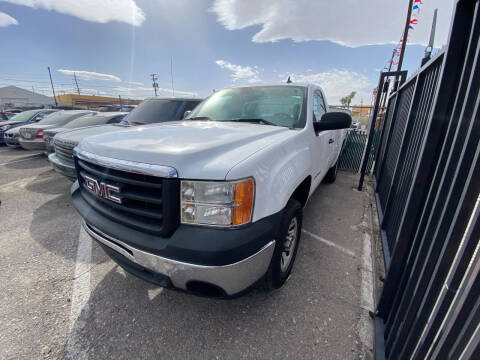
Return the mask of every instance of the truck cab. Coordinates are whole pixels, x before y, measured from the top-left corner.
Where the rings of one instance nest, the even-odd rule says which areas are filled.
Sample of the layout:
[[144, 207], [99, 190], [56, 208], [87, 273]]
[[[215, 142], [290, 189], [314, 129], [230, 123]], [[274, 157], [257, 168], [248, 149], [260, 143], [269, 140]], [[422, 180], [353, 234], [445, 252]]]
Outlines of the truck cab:
[[345, 130], [352, 123], [349, 114], [330, 112], [323, 89], [313, 84], [274, 84], [231, 88], [218, 91], [198, 105], [184, 120], [155, 125], [147, 125], [86, 138], [74, 150], [77, 179], [72, 188], [74, 206], [83, 218], [84, 228], [105, 250], [110, 257], [131, 273], [153, 283], [202, 295], [228, 297], [240, 294], [261, 280], [269, 288], [280, 288], [291, 273], [300, 239], [304, 206], [321, 181], [334, 182], [336, 177], [338, 160], [345, 137]]

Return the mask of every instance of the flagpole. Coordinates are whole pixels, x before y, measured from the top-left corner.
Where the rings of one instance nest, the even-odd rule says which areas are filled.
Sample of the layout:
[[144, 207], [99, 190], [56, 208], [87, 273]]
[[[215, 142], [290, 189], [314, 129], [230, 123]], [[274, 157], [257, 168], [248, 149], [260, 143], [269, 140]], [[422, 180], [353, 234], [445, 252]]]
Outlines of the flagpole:
[[[403, 63], [403, 61], [405, 50], [408, 40], [408, 35], [411, 17], [412, 12], [413, 2], [415, 0], [409, 0], [409, 4], [408, 9], [406, 21], [403, 35], [402, 44], [397, 70], [397, 71], [401, 71]], [[398, 85], [399, 78], [400, 77], [396, 76], [395, 83], [395, 89], [397, 89]]]

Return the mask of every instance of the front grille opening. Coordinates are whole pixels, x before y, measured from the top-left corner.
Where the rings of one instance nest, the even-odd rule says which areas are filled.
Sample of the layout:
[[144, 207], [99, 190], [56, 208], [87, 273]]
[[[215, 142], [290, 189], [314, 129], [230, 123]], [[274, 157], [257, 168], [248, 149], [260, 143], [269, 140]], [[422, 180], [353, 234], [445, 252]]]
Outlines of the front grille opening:
[[[82, 197], [94, 210], [113, 221], [153, 235], [169, 236], [176, 228], [179, 222], [179, 179], [167, 179], [154, 176], [134, 173], [122, 170], [113, 169], [102, 165], [79, 159], [75, 157], [74, 160], [76, 167]], [[118, 187], [120, 191], [114, 195], [120, 199], [121, 203], [114, 202], [87, 188], [85, 181], [87, 176], [98, 182]]]
[[205, 282], [197, 281], [191, 281], [186, 284], [186, 289], [196, 295], [210, 297], [226, 297], [226, 292], [218, 286], [210, 284]]

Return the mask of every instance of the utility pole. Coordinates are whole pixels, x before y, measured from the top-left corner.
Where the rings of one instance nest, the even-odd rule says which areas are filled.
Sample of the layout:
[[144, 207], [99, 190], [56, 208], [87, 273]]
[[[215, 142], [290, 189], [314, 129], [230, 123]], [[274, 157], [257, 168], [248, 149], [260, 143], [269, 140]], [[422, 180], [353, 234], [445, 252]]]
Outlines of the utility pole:
[[[404, 55], [408, 39], [408, 35], [410, 23], [413, 4], [413, 0], [409, 0], [409, 2], [407, 16], [403, 35], [401, 51], [399, 56], [399, 60], [398, 64], [397, 71], [401, 71], [403, 62]], [[399, 79], [398, 74], [395, 79], [395, 85], [394, 89], [398, 89], [398, 81]]]
[[175, 95], [174, 89], [173, 74], [173, 57], [171, 57], [171, 79], [172, 93], [173, 98]]
[[55, 106], [59, 106], [58, 105], [56, 97], [54, 88], [52, 79], [51, 74], [50, 67], [48, 67], [48, 70], [51, 84], [53, 95], [54, 96]]
[[75, 71], [74, 74], [74, 78], [78, 94], [79, 95], [80, 95], [80, 91], [77, 80]]
[[157, 96], [158, 83], [156, 81], [158, 78], [158, 74], [153, 73], [153, 74], [149, 75], [152, 77], [152, 85], [154, 89], [155, 93], [155, 96]]
[[122, 107], [122, 100], [120, 95], [118, 95], [120, 104], [120, 107]]

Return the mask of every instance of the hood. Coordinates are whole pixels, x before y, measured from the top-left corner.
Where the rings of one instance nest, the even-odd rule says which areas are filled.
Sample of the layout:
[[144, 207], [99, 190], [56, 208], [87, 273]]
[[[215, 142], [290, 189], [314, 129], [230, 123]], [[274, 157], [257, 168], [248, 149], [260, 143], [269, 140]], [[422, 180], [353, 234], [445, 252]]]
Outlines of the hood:
[[99, 125], [97, 126], [93, 126], [76, 129], [69, 129], [69, 131], [64, 131], [59, 134], [55, 136], [55, 139], [73, 144], [77, 144], [85, 138], [90, 136], [108, 133], [117, 131], [121, 131], [129, 128], [130, 127], [115, 125]]
[[230, 169], [238, 163], [260, 150], [272, 144], [295, 135], [297, 131], [282, 127], [245, 123], [209, 121], [190, 121], [170, 122], [148, 126], [140, 126], [113, 133], [89, 137], [83, 140], [79, 146], [83, 150], [99, 155], [111, 158], [151, 164], [164, 165], [174, 167], [182, 178], [205, 179], [219, 180], [224, 179]]
[[21, 124], [26, 124], [29, 122], [27, 121], [21, 121], [7, 120], [9, 121], [4, 121], [0, 122], [0, 126], [8, 125], [13, 126], [17, 126]]

